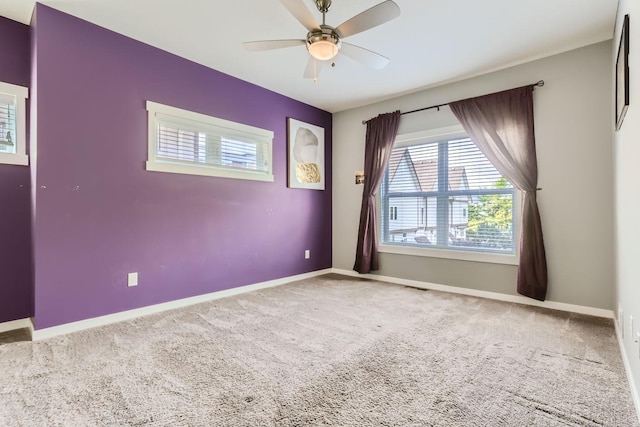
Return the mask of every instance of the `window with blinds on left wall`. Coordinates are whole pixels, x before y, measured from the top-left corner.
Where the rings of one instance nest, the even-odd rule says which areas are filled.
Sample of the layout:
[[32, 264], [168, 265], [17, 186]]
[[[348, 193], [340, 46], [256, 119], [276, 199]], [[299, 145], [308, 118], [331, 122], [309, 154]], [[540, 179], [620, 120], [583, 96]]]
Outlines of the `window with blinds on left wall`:
[[28, 88], [0, 82], [0, 164], [24, 165], [28, 165], [28, 157], [26, 153], [26, 100], [28, 97]]
[[273, 181], [272, 164], [272, 151], [273, 131], [266, 130], [148, 101], [147, 108], [149, 115], [149, 133], [147, 170], [165, 172], [264, 181]]

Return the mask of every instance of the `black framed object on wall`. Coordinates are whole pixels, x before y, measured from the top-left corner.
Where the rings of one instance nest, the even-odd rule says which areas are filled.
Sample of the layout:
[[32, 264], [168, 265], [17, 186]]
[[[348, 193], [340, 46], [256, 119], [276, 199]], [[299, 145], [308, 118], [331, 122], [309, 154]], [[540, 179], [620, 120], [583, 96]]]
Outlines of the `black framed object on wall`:
[[621, 128], [629, 103], [629, 66], [628, 62], [629, 50], [629, 15], [627, 14], [624, 18], [619, 47], [617, 55], [616, 66], [616, 108], [615, 127], [616, 131]]

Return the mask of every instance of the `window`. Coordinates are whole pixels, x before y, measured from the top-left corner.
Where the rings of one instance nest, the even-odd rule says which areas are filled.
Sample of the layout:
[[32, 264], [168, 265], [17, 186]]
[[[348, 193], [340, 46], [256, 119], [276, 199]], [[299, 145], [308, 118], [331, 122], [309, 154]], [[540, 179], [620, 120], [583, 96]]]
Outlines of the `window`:
[[390, 207], [390, 220], [397, 220], [398, 218], [398, 209], [399, 208], [391, 206], [393, 207]]
[[[449, 249], [460, 251], [493, 253], [515, 255], [514, 211], [515, 191], [512, 185], [502, 176], [468, 137], [461, 130], [451, 133], [432, 136], [417, 134], [397, 137], [381, 189], [381, 210], [386, 213], [392, 204], [397, 210], [397, 221], [386, 221], [387, 215], [381, 215], [382, 243], [388, 245], [398, 245], [403, 247]], [[393, 211], [391, 220], [396, 218]]]
[[28, 157], [26, 153], [26, 98], [28, 98], [28, 89], [24, 87], [14, 85], [0, 82], [0, 163], [19, 165], [28, 165]]
[[149, 157], [147, 163], [146, 170], [166, 172], [266, 181], [273, 181], [272, 166], [272, 150], [273, 132], [266, 130], [147, 101], [147, 108], [149, 115]]

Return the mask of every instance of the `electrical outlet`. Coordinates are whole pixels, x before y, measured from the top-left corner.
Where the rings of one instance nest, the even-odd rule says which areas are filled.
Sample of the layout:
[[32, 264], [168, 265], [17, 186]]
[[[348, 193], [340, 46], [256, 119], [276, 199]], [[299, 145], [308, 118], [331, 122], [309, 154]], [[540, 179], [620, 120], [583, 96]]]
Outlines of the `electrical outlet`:
[[305, 259], [309, 259], [310, 257], [310, 250], [306, 249], [304, 253]]
[[137, 286], [138, 284], [138, 272], [128, 273], [128, 286], [130, 287]]

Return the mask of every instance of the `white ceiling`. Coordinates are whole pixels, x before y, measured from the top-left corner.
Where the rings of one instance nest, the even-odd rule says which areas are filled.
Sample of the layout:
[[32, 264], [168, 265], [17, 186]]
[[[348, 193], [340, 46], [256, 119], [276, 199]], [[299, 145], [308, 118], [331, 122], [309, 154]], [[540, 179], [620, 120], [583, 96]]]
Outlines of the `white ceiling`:
[[[529, 61], [612, 38], [618, 0], [395, 0], [402, 12], [399, 18], [344, 40], [389, 57], [391, 62], [383, 70], [372, 70], [339, 54], [335, 61], [336, 66], [323, 69], [317, 83], [301, 78], [309, 55], [303, 46], [263, 52], [248, 52], [242, 46], [242, 42], [266, 39], [304, 39], [307, 31], [277, 0], [42, 0], [44, 4], [231, 75], [328, 111], [335, 112]], [[335, 26], [383, 0], [334, 0], [327, 17], [327, 24]], [[0, 0], [0, 15], [28, 24], [35, 2], [31, 0]], [[303, 0], [319, 22], [321, 18], [313, 0]]]

